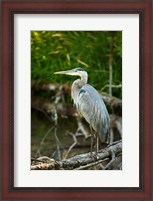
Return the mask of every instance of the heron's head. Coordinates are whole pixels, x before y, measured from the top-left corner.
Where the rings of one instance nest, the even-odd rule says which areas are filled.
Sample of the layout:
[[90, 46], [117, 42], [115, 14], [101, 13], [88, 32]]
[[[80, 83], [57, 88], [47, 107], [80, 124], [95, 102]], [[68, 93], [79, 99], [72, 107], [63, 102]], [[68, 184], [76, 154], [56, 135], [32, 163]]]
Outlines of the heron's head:
[[84, 69], [80, 68], [74, 68], [74, 69], [63, 71], [53, 73], [56, 74], [62, 74], [76, 76], [80, 76], [82, 78], [86, 78], [87, 80], [88, 75], [86, 71]]

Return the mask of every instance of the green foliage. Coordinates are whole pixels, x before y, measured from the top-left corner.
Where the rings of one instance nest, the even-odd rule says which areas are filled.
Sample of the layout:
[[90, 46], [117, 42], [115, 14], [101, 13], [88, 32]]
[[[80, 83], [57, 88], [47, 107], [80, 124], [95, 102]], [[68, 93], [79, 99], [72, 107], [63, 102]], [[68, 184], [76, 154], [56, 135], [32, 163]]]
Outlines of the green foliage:
[[[54, 75], [54, 72], [73, 68], [78, 67], [82, 67], [88, 72], [89, 76], [89, 83], [99, 90], [103, 88], [104, 86], [109, 84], [109, 58], [112, 42], [113, 44], [112, 62], [113, 70], [113, 84], [117, 85], [122, 83], [122, 32], [117, 31], [113, 32], [114, 38], [113, 40], [112, 32], [104, 31], [31, 31], [31, 72], [32, 80], [35, 80], [36, 83], [44, 82], [59, 83], [63, 83], [70, 82], [74, 81], [74, 77], [61, 75]], [[121, 97], [121, 88], [113, 88], [113, 95]], [[105, 90], [108, 94], [108, 89], [106, 86]]]

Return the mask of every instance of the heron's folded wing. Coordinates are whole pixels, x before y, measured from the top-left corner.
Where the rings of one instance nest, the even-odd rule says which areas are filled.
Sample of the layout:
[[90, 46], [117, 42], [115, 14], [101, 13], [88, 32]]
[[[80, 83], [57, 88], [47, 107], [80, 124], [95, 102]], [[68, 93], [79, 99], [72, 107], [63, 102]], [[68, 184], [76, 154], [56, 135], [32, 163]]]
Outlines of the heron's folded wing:
[[[82, 87], [78, 95], [79, 96], [78, 99], [77, 107], [79, 112], [86, 120], [94, 129], [95, 130], [97, 126], [98, 121], [99, 121], [101, 109], [102, 100], [100, 98], [99, 100], [99, 95], [97, 91], [92, 87], [89, 85], [85, 85], [87, 86]], [[102, 121], [101, 122], [102, 124]]]
[[103, 135], [105, 135], [108, 133], [109, 127], [109, 116], [105, 105], [102, 99], [102, 98], [97, 91], [93, 87], [89, 85], [86, 85], [81, 88], [79, 93], [78, 95], [77, 108], [79, 112], [86, 120], [92, 127], [94, 130], [99, 132]]

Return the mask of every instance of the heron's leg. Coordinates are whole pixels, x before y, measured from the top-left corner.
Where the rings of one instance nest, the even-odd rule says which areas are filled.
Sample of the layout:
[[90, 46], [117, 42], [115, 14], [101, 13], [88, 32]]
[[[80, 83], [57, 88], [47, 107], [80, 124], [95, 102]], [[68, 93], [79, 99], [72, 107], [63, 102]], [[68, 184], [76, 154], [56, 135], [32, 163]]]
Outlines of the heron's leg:
[[90, 150], [92, 156], [92, 152], [93, 142], [93, 136], [91, 134], [91, 145]]
[[99, 150], [99, 142], [98, 133], [96, 133], [96, 157], [97, 155], [97, 154]]
[[108, 144], [112, 144], [114, 140], [114, 135], [113, 128], [111, 128], [110, 131], [107, 141]]
[[[96, 158], [97, 160], [97, 154], [99, 145], [98, 147], [99, 144], [98, 141], [99, 140], [98, 135], [97, 133], [94, 133], [92, 128], [90, 125], [91, 137], [91, 147], [90, 151], [91, 153], [91, 157], [95, 159]], [[96, 147], [94, 156], [93, 154], [92, 150], [93, 152], [93, 144], [95, 135], [94, 137], [95, 134], [96, 136], [96, 146], [95, 144]]]
[[93, 141], [94, 137], [92, 131], [92, 127], [90, 125], [91, 138], [91, 147], [90, 148], [91, 156], [93, 156], [92, 152], [93, 148], [92, 150], [93, 145]]

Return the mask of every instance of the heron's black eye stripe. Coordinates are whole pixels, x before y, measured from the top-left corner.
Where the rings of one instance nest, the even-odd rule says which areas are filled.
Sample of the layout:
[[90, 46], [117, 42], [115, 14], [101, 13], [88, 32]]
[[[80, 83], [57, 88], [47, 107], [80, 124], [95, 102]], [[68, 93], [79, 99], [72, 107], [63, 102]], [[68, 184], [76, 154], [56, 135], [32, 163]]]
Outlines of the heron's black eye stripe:
[[76, 71], [84, 71], [84, 69], [80, 68], [76, 68]]
[[79, 92], [78, 96], [80, 96], [80, 94], [87, 92], [83, 89], [82, 88]]

